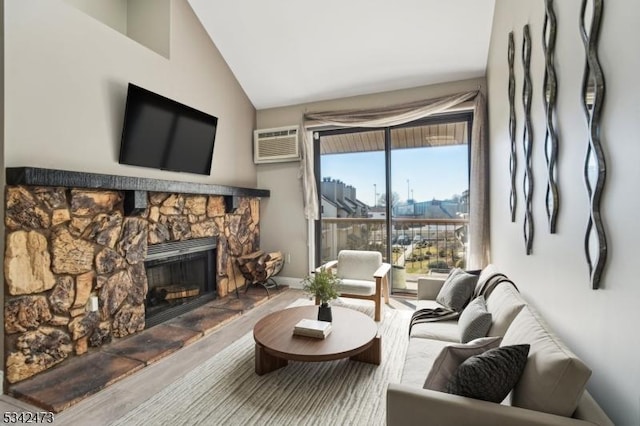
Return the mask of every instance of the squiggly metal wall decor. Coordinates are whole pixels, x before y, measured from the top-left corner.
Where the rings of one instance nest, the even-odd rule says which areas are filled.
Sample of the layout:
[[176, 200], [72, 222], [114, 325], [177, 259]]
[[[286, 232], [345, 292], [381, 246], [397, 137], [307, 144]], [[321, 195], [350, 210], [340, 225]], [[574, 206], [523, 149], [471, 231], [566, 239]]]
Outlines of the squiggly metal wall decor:
[[511, 148], [509, 167], [511, 180], [510, 199], [510, 204], [511, 222], [516, 222], [516, 207], [517, 203], [516, 184], [517, 156], [516, 158], [516, 126], [515, 103], [515, 76], [514, 67], [515, 47], [513, 30], [508, 34], [508, 57], [509, 73], [508, 88], [509, 110], [509, 132]]
[[523, 98], [524, 114], [524, 127], [523, 140], [525, 163], [525, 167], [523, 185], [525, 204], [524, 235], [527, 256], [531, 254], [533, 241], [534, 231], [532, 208], [533, 182], [532, 171], [532, 143], [533, 137], [532, 133], [531, 114], [532, 84], [530, 74], [531, 42], [529, 26], [525, 25], [523, 31], [523, 35], [522, 56], [524, 72]]
[[555, 13], [553, 9], [553, 0], [545, 0], [545, 16], [543, 25], [542, 38], [543, 51], [545, 56], [545, 70], [543, 84], [543, 103], [546, 115], [545, 154], [548, 175], [547, 180], [547, 186], [545, 198], [546, 210], [550, 233], [556, 233], [556, 227], [559, 205], [559, 199], [558, 186], [556, 180], [557, 172], [556, 168], [558, 151], [558, 139], [554, 121], [554, 115], [557, 91], [557, 82], [554, 62], [554, 58], [557, 24]]
[[[593, 289], [599, 288], [602, 275], [607, 256], [607, 244], [605, 232], [600, 210], [600, 203], [606, 175], [606, 165], [600, 138], [600, 121], [605, 92], [605, 82], [603, 72], [598, 59], [597, 49], [603, 6], [603, 0], [590, 0], [592, 4], [591, 22], [588, 33], [586, 29], [587, 0], [583, 0], [581, 5], [580, 30], [586, 54], [586, 60], [582, 83], [582, 101], [589, 128], [589, 136], [584, 165], [584, 177], [590, 202], [590, 210], [584, 242], [585, 253], [590, 275], [591, 284]], [[593, 251], [590, 243], [593, 237], [597, 242], [597, 251]], [[590, 176], [591, 172], [595, 173], [595, 185]]]

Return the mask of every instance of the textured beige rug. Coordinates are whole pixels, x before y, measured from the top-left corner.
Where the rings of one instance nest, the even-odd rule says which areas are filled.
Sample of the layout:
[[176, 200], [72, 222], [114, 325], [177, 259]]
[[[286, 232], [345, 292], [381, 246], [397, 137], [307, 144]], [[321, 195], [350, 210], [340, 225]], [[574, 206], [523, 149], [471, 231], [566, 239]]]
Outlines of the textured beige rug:
[[[288, 366], [263, 376], [254, 373], [254, 343], [252, 333], [247, 334], [219, 353], [146, 401], [114, 424], [123, 425], [384, 425], [386, 413], [386, 389], [388, 382], [399, 382], [406, 348], [409, 311], [398, 311], [385, 307], [384, 318], [379, 327], [382, 338], [382, 362], [380, 366], [346, 360], [318, 363], [290, 362]], [[365, 312], [368, 307], [361, 304], [353, 307]], [[311, 303], [301, 299], [295, 305]], [[346, 302], [337, 302], [342, 307]]]

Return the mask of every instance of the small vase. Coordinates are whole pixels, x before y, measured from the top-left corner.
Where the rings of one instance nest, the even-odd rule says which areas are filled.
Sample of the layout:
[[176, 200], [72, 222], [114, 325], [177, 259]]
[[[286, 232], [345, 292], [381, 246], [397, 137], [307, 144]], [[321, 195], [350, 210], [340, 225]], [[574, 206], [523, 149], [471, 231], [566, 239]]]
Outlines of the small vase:
[[323, 302], [319, 307], [318, 312], [318, 319], [319, 321], [323, 321], [332, 322], [332, 314], [331, 307], [327, 302]]

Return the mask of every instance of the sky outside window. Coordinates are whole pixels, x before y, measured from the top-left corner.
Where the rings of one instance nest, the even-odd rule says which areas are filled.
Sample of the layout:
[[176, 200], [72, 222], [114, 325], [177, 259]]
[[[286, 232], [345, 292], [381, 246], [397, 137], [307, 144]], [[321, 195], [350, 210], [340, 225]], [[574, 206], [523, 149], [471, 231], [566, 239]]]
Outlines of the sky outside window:
[[[409, 194], [416, 202], [449, 199], [454, 195], [461, 195], [468, 187], [468, 145], [462, 144], [437, 147], [402, 149], [392, 149], [392, 191], [398, 193], [400, 202], [405, 202]], [[374, 183], [378, 198], [385, 192], [384, 151], [321, 155], [321, 167], [322, 177], [340, 180], [356, 188], [357, 198], [368, 205], [374, 205]]]

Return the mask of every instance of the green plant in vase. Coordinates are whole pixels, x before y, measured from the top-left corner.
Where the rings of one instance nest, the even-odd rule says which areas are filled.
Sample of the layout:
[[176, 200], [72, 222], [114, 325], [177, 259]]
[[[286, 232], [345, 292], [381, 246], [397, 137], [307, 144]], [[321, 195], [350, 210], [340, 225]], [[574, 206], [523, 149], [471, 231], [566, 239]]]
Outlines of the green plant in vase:
[[329, 301], [338, 298], [340, 295], [338, 288], [341, 283], [341, 279], [334, 275], [331, 271], [324, 268], [320, 268], [314, 273], [303, 280], [303, 290], [320, 302], [318, 314], [318, 320], [327, 321], [331, 322], [332, 316]]

